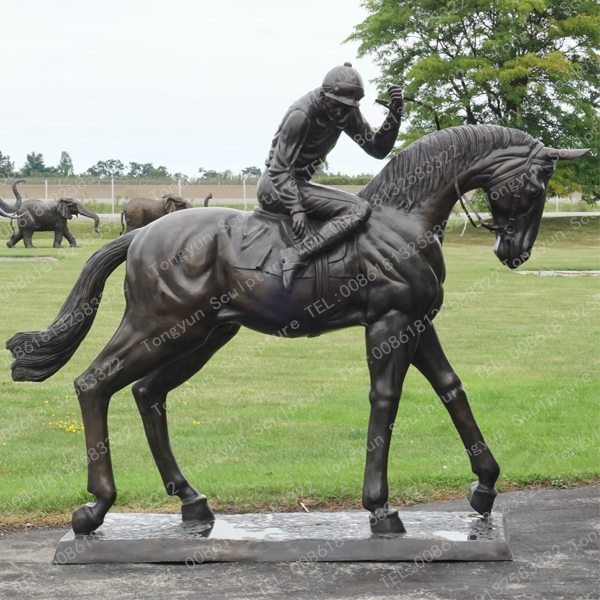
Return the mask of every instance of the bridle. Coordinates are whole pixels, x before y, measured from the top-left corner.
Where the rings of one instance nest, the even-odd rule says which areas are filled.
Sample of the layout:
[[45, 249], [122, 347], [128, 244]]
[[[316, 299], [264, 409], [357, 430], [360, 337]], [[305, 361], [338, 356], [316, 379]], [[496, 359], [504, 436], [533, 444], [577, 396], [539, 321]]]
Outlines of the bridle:
[[[492, 217], [492, 224], [484, 221], [470, 200], [460, 193], [457, 178], [456, 167], [454, 164], [454, 184], [457, 195], [463, 209], [468, 219], [475, 228], [482, 227], [493, 233], [510, 238], [516, 231], [516, 223], [518, 200], [525, 185], [525, 180], [523, 180], [511, 200], [511, 208], [509, 216], [509, 222], [507, 226], [496, 225]], [[529, 173], [533, 161], [539, 152], [544, 146], [543, 142], [539, 142], [531, 149], [526, 163], [523, 167], [518, 169], [517, 173], [511, 172], [500, 180], [496, 185], [502, 185], [506, 180], [515, 178], [518, 173]], [[477, 219], [478, 223], [474, 221], [465, 204], [467, 204]]]

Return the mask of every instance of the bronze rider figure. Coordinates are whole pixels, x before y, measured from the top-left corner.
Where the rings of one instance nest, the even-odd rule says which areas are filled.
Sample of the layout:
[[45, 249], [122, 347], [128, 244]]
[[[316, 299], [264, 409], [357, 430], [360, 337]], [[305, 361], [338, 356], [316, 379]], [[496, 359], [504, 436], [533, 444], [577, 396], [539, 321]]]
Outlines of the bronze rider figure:
[[[403, 97], [401, 87], [389, 85], [390, 111], [377, 133], [360, 113], [359, 102], [364, 96], [364, 86], [361, 75], [347, 62], [328, 71], [321, 86], [303, 96], [288, 109], [274, 137], [264, 171], [258, 184], [257, 193], [260, 206], [267, 212], [292, 215], [293, 231], [297, 242], [282, 253], [283, 283], [286, 292], [290, 293], [295, 279], [310, 260], [318, 253], [329, 250], [351, 235], [369, 219], [372, 209], [366, 201], [352, 194], [310, 182], [313, 175], [335, 145], [343, 131], [348, 135], [371, 156], [383, 160], [391, 151], [397, 138], [403, 106]], [[325, 222], [315, 233], [307, 235], [307, 216]]]

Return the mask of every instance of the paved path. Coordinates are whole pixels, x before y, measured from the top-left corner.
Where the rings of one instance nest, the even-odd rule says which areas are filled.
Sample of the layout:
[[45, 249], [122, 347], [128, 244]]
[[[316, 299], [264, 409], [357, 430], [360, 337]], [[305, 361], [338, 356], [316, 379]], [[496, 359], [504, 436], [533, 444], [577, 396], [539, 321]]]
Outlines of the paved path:
[[[600, 510], [600, 487], [568, 490], [531, 490], [501, 494], [495, 505], [506, 513], [514, 561], [491, 563], [431, 563], [420, 566], [413, 563], [323, 563], [306, 565], [282, 563], [272, 564], [222, 563], [197, 565], [192, 568], [181, 565], [79, 565], [51, 566], [54, 549], [64, 530], [49, 530], [11, 533], [0, 537], [0, 599], [83, 600], [105, 598], [123, 600], [200, 598], [204, 600], [280, 599], [301, 600], [349, 599], [368, 600], [395, 598], [406, 600], [588, 600], [600, 598], [599, 560]], [[465, 500], [412, 507], [403, 510], [466, 510]]]

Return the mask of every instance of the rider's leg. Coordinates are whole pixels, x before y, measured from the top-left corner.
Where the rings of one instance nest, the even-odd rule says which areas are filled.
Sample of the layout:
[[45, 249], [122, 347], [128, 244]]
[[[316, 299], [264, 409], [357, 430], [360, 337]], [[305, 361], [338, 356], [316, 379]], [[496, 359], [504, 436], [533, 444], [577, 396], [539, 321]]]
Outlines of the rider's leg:
[[371, 207], [366, 201], [358, 197], [340, 190], [306, 182], [298, 182], [298, 190], [302, 200], [302, 204], [308, 216], [319, 220], [326, 221], [315, 233], [308, 235], [286, 251], [284, 258], [284, 287], [289, 293], [295, 279], [309, 260], [319, 253], [333, 248], [359, 228], [367, 221], [371, 213]]
[[275, 189], [266, 169], [265, 168], [257, 185], [257, 197], [259, 205], [264, 211], [271, 213], [282, 215], [289, 215], [289, 211], [281, 201], [280, 201], [278, 193]]
[[302, 204], [306, 211], [308, 216], [315, 219], [326, 221], [315, 234], [309, 235], [296, 245], [302, 258], [310, 258], [320, 251], [331, 249], [363, 225], [371, 215], [371, 207], [365, 200], [349, 193], [316, 184], [306, 183], [299, 183], [298, 187], [302, 200]]

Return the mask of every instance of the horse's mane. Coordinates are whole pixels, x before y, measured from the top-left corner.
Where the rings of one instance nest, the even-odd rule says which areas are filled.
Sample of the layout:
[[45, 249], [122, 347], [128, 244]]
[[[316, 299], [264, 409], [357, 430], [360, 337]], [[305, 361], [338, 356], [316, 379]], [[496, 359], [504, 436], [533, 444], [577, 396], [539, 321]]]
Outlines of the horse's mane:
[[392, 159], [358, 194], [373, 206], [383, 205], [396, 207], [408, 212], [415, 206], [419, 207], [433, 196], [440, 186], [452, 181], [455, 175], [495, 150], [515, 146], [526, 146], [533, 147], [537, 141], [532, 136], [519, 130], [493, 125], [466, 125], [444, 129], [432, 133], [412, 143]]

